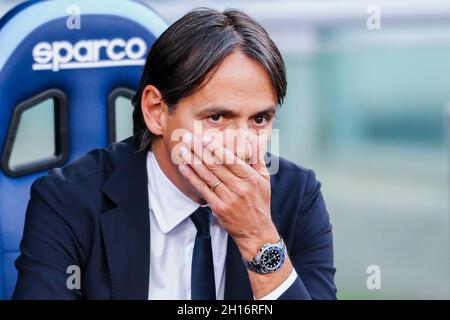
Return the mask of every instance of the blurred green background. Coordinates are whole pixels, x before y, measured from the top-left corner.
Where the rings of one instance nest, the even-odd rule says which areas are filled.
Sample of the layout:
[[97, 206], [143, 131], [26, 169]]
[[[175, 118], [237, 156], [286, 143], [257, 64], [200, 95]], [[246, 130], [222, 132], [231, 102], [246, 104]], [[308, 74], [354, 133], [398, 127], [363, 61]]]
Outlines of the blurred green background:
[[[448, 299], [450, 295], [449, 254], [448, 173], [446, 107], [450, 102], [450, 1], [358, 1], [315, 0], [311, 1], [146, 1], [170, 24], [193, 7], [206, 6], [222, 9], [229, 7], [240, 8], [256, 19], [268, 30], [284, 55], [288, 76], [288, 91], [287, 98], [279, 113], [276, 128], [280, 129], [280, 155], [314, 170], [320, 181], [334, 229], [336, 280], [339, 299]], [[122, 98], [117, 101], [118, 140], [131, 134], [130, 100]], [[375, 264], [381, 269], [381, 289], [367, 289], [367, 267]], [[366, 26], [374, 11], [380, 13], [380, 29], [371, 30]], [[4, 1], [0, 5], [1, 14], [20, 1]], [[26, 155], [17, 154], [17, 162]]]

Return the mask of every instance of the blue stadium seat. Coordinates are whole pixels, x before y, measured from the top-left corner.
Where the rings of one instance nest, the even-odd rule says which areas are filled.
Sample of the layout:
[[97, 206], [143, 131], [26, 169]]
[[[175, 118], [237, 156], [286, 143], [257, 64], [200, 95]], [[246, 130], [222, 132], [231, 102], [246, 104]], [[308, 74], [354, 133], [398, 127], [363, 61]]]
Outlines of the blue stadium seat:
[[121, 119], [127, 113], [120, 109], [124, 101], [128, 101], [137, 87], [148, 50], [155, 40], [167, 27], [164, 21], [153, 11], [142, 3], [122, 0], [95, 1], [89, 0], [67, 0], [51, 1], [40, 0], [24, 2], [7, 13], [0, 21], [0, 141], [1, 159], [0, 184], [0, 299], [10, 299], [17, 277], [14, 261], [18, 256], [30, 186], [33, 181], [53, 167], [57, 167], [81, 156], [91, 149], [105, 146], [126, 133], [123, 122], [131, 124], [131, 118]]

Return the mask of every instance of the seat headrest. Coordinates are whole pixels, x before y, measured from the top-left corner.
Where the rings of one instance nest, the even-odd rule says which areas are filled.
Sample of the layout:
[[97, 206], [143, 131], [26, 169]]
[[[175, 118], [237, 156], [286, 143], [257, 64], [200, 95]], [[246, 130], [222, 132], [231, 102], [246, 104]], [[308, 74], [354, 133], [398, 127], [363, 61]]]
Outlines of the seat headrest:
[[[40, 0], [25, 2], [13, 9], [0, 20], [0, 119], [10, 119], [15, 106], [27, 99], [52, 88], [62, 91], [69, 99], [69, 110], [74, 109], [90, 118], [104, 116], [105, 111], [101, 110], [109, 93], [117, 87], [136, 88], [149, 49], [155, 40], [167, 27], [164, 21], [151, 9], [139, 2], [120, 0], [65, 0], [53, 1]], [[0, 148], [6, 134], [6, 125], [0, 122]], [[95, 146], [105, 145], [106, 139], [94, 141]], [[96, 136], [95, 132], [85, 132], [88, 134]], [[93, 123], [86, 123], [86, 130]]]

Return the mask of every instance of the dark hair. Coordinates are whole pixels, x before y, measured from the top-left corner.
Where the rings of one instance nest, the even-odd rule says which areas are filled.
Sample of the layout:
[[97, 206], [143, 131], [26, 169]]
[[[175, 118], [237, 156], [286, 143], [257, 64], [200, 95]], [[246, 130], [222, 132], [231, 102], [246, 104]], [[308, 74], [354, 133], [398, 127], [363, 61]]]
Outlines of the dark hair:
[[201, 88], [209, 77], [226, 57], [235, 50], [239, 50], [262, 65], [269, 74], [277, 99], [277, 104], [281, 105], [285, 97], [287, 85], [285, 66], [280, 52], [263, 27], [243, 12], [233, 9], [228, 9], [222, 12], [213, 9], [201, 7], [189, 12], [166, 29], [154, 43], [147, 58], [140, 82], [140, 86], [133, 100], [134, 109], [133, 114], [133, 129], [134, 139], [139, 151], [149, 148], [154, 137], [145, 124], [141, 108], [141, 99], [144, 88], [150, 84], [155, 86], [160, 91], [164, 101], [168, 106], [170, 110], [174, 110], [178, 101], [193, 94]]

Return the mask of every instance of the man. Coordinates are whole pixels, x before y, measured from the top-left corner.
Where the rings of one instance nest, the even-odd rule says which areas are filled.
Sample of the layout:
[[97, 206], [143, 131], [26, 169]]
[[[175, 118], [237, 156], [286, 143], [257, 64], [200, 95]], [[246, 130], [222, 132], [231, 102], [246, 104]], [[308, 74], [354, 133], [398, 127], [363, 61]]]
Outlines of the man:
[[[244, 13], [236, 10], [217, 11], [201, 7], [190, 12], [167, 29], [151, 48], [134, 102], [134, 136], [103, 149], [94, 150], [84, 157], [37, 180], [32, 186], [20, 256], [16, 262], [19, 276], [13, 298], [19, 299], [335, 299], [332, 233], [328, 214], [314, 173], [285, 160], [266, 153], [266, 144], [276, 111], [284, 99], [287, 85], [284, 62], [277, 48], [263, 28]], [[278, 164], [274, 174], [269, 175], [266, 159]]]

